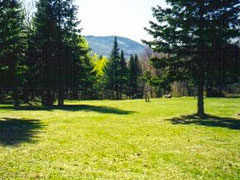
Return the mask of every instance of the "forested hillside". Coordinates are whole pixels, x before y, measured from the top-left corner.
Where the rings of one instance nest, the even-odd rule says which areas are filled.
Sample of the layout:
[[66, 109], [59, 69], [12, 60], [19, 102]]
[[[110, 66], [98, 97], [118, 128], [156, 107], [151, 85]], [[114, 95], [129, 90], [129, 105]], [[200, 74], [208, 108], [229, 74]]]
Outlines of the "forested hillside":
[[[111, 52], [113, 46], [114, 36], [85, 36], [85, 37], [89, 43], [90, 46], [93, 52], [104, 56], [109, 56]], [[128, 38], [122, 37], [117, 37], [118, 39], [119, 48], [125, 52], [125, 56], [129, 58], [131, 54], [135, 54], [142, 55], [147, 47], [139, 43]]]

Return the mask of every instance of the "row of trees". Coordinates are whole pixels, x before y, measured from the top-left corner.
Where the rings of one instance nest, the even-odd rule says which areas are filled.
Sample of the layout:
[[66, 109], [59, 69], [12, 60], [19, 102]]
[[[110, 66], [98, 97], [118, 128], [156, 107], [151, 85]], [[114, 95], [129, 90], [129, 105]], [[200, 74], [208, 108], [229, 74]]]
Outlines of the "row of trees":
[[134, 55], [130, 55], [130, 59], [128, 64], [124, 56], [124, 52], [119, 53], [117, 38], [115, 38], [113, 49], [108, 63], [106, 66], [105, 71], [105, 76], [106, 88], [111, 90], [111, 95], [112, 99], [121, 99], [123, 98], [123, 94], [130, 97], [131, 98], [139, 98], [142, 96], [141, 85], [141, 79], [142, 71], [140, 65], [139, 60], [137, 55], [133, 56]]
[[18, 0], [0, 0], [0, 24], [1, 28], [0, 33], [0, 101], [7, 99], [13, 100], [16, 108], [22, 103], [28, 103], [36, 100], [40, 100], [43, 106], [53, 106], [56, 99], [59, 106], [63, 106], [65, 98], [80, 99], [99, 99], [104, 98], [121, 99], [128, 96], [132, 98], [142, 97], [141, 82], [141, 70], [139, 61], [137, 55], [130, 57], [129, 64], [125, 59], [123, 50], [120, 54], [116, 37], [112, 52], [109, 59], [100, 55], [100, 59], [91, 53], [87, 41], [80, 35], [82, 30], [78, 28], [80, 23], [77, 18], [77, 9], [72, 0], [39, 0], [36, 4], [36, 11], [31, 19], [25, 18], [25, 13]]
[[[36, 5], [37, 11], [30, 20], [26, 20], [24, 11], [18, 0], [0, 0], [0, 101], [5, 100], [10, 94], [17, 108], [21, 102], [27, 102], [40, 97], [43, 106], [52, 106], [57, 99], [59, 107], [64, 105], [64, 99], [69, 98], [78, 99], [80, 90], [83, 99], [90, 98], [99, 99], [103, 98], [122, 99], [126, 97], [135, 98], [141, 98], [145, 92], [145, 86], [155, 86], [156, 91], [164, 90], [169, 91], [173, 82], [180, 81], [184, 82], [190, 91], [197, 88], [198, 98], [198, 115], [204, 116], [204, 89], [210, 94], [216, 86], [220, 93], [222, 88], [239, 80], [240, 51], [237, 43], [240, 36], [240, 0], [217, 1], [205, 0], [167, 0], [169, 7], [165, 9], [159, 7], [153, 8], [153, 15], [156, 19], [147, 30], [149, 34], [153, 36], [154, 41], [144, 41], [154, 52], [153, 56], [149, 53], [146, 61], [140, 61], [137, 55], [131, 55], [128, 62], [124, 56], [124, 52], [119, 50], [116, 37], [114, 42], [113, 49], [109, 59], [105, 57], [96, 58], [90, 54], [90, 49], [86, 41], [81, 35], [81, 29], [78, 28], [80, 23], [76, 17], [77, 9], [72, 0], [39, 0]], [[152, 61], [150, 66], [148, 62], [149, 57]]]
[[42, 105], [47, 106], [52, 106], [56, 98], [59, 106], [63, 106], [66, 95], [77, 96], [79, 89], [86, 89], [93, 85], [95, 75], [93, 70], [93, 66], [90, 61], [91, 57], [89, 53], [89, 48], [85, 41], [80, 35], [81, 30], [78, 28], [79, 22], [76, 17], [77, 13], [77, 9], [72, 0], [39, 0], [36, 5], [37, 10], [30, 22], [25, 20], [23, 8], [18, 0], [1, 0], [0, 3], [0, 67], [0, 88], [1, 100], [4, 96], [11, 95], [17, 108], [20, 102], [28, 102], [30, 98], [37, 96], [41, 98]]

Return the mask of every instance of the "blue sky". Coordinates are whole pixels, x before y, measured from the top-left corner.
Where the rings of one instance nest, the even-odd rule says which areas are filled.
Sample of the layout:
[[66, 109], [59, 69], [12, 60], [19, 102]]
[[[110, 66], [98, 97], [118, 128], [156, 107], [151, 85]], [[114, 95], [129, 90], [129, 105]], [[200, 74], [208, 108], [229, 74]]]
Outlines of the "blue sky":
[[[165, 0], [75, 0], [75, 3], [78, 5], [79, 9], [78, 17], [82, 22], [80, 26], [83, 28], [82, 35], [95, 35], [100, 36], [111, 35], [115, 35], [127, 37], [137, 41], [141, 43], [141, 39], [150, 39], [150, 37], [144, 29], [144, 28], [149, 26], [148, 20], [153, 20], [151, 7], [158, 5], [165, 7]], [[34, 1], [32, 0], [24, 0], [27, 1]]]

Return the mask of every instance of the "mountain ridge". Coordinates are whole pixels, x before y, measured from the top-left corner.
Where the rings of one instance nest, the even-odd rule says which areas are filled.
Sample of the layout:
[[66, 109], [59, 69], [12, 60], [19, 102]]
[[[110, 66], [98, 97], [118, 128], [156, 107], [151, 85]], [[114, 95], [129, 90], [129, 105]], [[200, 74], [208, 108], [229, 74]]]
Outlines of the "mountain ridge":
[[109, 57], [111, 53], [113, 45], [114, 39], [116, 37], [117, 37], [119, 48], [119, 49], [124, 51], [126, 57], [129, 57], [131, 53], [132, 54], [136, 54], [140, 56], [140, 55], [144, 54], [145, 50], [147, 47], [137, 42], [126, 37], [118, 36], [101, 36], [87, 35], [89, 36], [84, 36], [88, 42], [90, 47], [91, 48], [93, 53], [97, 53], [99, 56], [101, 55]]

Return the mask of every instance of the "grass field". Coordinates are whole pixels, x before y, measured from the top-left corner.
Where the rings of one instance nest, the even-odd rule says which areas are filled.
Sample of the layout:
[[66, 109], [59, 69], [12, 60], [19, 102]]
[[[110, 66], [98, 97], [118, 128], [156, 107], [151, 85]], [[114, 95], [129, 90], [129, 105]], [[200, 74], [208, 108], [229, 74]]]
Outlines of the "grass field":
[[240, 119], [236, 114], [240, 112], [240, 99], [206, 99], [206, 111], [210, 116], [205, 119], [199, 119], [192, 115], [196, 110], [196, 100], [192, 98], [176, 98], [172, 99], [155, 99], [148, 103], [143, 100], [108, 101], [68, 101], [67, 106], [61, 109], [49, 109], [38, 107], [34, 108], [26, 107], [15, 111], [10, 105], [0, 105], [0, 179], [128, 179], [177, 179], [240, 179]]

